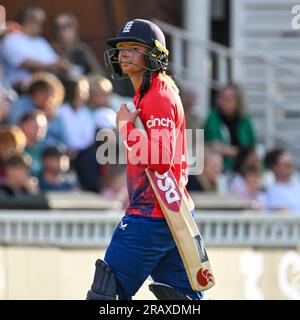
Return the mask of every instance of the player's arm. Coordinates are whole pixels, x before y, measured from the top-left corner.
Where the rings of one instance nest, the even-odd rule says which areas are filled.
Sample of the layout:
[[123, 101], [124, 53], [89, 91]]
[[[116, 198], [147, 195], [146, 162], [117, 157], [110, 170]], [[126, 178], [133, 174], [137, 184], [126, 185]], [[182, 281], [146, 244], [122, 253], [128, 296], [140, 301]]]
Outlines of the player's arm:
[[135, 127], [133, 121], [129, 121], [119, 128], [124, 141], [129, 148], [129, 158], [131, 153], [135, 153], [133, 154], [140, 159], [140, 163], [144, 164], [152, 170], [157, 171], [161, 174], [169, 170], [172, 165], [174, 156], [175, 132], [175, 116], [173, 111], [173, 107], [166, 103], [168, 102], [161, 99], [161, 102], [156, 104], [156, 108], [144, 107], [143, 110], [139, 116], [142, 118], [146, 132], [148, 137], [136, 133]]

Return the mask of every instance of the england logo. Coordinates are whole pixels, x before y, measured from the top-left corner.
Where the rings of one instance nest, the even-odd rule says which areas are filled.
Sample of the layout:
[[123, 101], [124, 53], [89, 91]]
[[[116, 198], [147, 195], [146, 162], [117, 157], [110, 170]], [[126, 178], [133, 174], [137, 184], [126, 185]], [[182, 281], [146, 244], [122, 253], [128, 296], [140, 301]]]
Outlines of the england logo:
[[122, 32], [125, 33], [129, 33], [130, 32], [132, 27], [134, 23], [134, 21], [131, 21], [127, 22], [127, 23], [124, 28]]

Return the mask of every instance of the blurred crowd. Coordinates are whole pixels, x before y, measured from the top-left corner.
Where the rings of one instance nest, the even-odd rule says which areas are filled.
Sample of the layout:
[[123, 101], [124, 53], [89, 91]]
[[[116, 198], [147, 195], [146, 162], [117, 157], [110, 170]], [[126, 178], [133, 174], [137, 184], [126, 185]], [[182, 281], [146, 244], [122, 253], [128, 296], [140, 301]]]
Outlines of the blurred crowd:
[[21, 11], [15, 21], [7, 22], [7, 27], [1, 35], [0, 44], [1, 75], [0, 90], [0, 196], [5, 197], [54, 191], [62, 191], [81, 190], [102, 193], [106, 198], [115, 199], [120, 197], [119, 193], [123, 193], [125, 176], [124, 168], [116, 165], [99, 164], [96, 158], [96, 150], [102, 142], [95, 141], [99, 129], [115, 130], [116, 107], [112, 83], [104, 75], [103, 69], [90, 47], [80, 40], [78, 20], [71, 12], [60, 12], [53, 21], [53, 36], [51, 40], [43, 37], [43, 25], [47, 17], [43, 8], [28, 6]]
[[250, 116], [247, 112], [245, 100], [241, 89], [235, 84], [228, 84], [217, 92], [215, 103], [203, 125], [205, 145], [203, 174], [189, 177], [188, 187], [189, 191], [213, 192], [227, 194], [246, 201], [251, 201], [258, 211], [267, 210], [300, 213], [300, 189], [299, 176], [295, 169], [292, 155], [287, 150], [279, 148], [268, 150], [257, 142], [255, 130]]
[[[43, 38], [43, 25], [46, 19], [45, 11], [38, 7], [29, 6], [23, 9], [15, 20], [7, 22], [7, 27], [0, 37], [0, 197], [16, 197], [28, 194], [37, 194], [50, 191], [69, 191], [80, 190], [98, 193], [109, 199], [126, 199], [125, 176], [124, 165], [100, 164], [96, 157], [97, 150], [103, 142], [96, 139], [97, 133], [101, 128], [116, 132], [116, 113], [120, 103], [126, 101], [114, 92], [113, 86], [91, 48], [80, 39], [80, 24], [71, 12], [62, 12], [57, 15], [52, 23], [52, 39]], [[244, 200], [252, 200], [258, 210], [281, 210], [300, 211], [300, 185], [295, 171], [291, 154], [285, 149], [263, 150], [258, 147], [255, 131], [241, 89], [232, 83], [220, 89], [208, 116], [205, 120], [199, 118], [194, 109], [196, 93], [185, 88], [180, 91], [186, 115], [187, 128], [195, 129], [203, 128], [205, 141], [204, 168], [202, 175], [191, 175], [189, 179], [188, 191], [226, 193]]]

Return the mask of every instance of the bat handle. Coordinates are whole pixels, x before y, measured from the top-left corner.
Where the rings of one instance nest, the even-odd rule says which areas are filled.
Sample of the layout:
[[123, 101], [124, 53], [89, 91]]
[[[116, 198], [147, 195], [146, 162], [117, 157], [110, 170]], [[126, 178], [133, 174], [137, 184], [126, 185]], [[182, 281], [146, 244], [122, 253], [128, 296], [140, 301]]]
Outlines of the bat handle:
[[[148, 137], [146, 130], [142, 121], [138, 115], [135, 119], [134, 124], [137, 129], [140, 129], [145, 137]], [[136, 111], [136, 109], [135, 105], [131, 102], [127, 102], [125, 105], [127, 110], [132, 113]]]

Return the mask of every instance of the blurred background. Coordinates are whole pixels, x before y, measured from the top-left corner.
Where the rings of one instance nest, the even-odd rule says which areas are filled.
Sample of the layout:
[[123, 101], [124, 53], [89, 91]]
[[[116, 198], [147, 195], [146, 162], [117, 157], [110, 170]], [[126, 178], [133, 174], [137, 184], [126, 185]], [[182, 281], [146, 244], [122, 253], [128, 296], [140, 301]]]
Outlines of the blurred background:
[[[169, 68], [180, 89], [188, 128], [192, 133], [189, 146], [189, 160], [194, 159], [197, 147], [196, 129], [204, 129], [204, 169], [201, 174], [190, 175], [187, 187], [196, 205], [196, 219], [206, 244], [216, 280], [216, 286], [207, 292], [212, 299], [300, 299], [300, 185], [299, 180], [300, 160], [300, 67], [300, 5], [291, 0], [90, 0], [85, 2], [65, 0], [13, 1], [1, 0], [0, 19], [6, 14], [6, 26], [0, 32], [0, 299], [84, 299], [92, 281], [96, 259], [102, 257], [127, 204], [126, 175], [125, 166], [115, 159], [124, 157], [124, 150], [118, 138], [108, 141], [117, 154], [107, 155], [107, 163], [100, 163], [97, 154], [105, 142], [98, 137], [99, 130], [105, 130], [110, 138], [116, 135], [115, 118], [120, 104], [129, 101], [134, 94], [129, 80], [113, 81], [105, 69], [102, 52], [106, 49], [105, 39], [113, 36], [124, 23], [133, 18], [149, 19], [159, 25], [165, 34], [170, 55]], [[134, 299], [155, 299], [147, 288], [148, 279]]]

